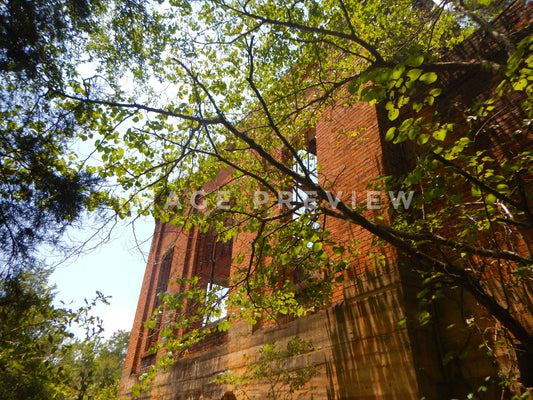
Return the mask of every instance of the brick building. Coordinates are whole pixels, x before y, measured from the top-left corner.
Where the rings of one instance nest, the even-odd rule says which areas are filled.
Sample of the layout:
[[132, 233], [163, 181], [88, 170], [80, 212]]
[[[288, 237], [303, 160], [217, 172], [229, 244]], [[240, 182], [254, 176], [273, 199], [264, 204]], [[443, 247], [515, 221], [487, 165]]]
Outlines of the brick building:
[[[380, 248], [386, 259], [385, 265], [376, 266], [363, 256], [352, 265], [345, 280], [336, 290], [330, 305], [299, 319], [287, 320], [280, 324], [249, 325], [244, 321], [234, 321], [229, 331], [212, 334], [187, 356], [179, 358], [168, 372], [157, 377], [152, 390], [142, 398], [181, 399], [229, 399], [231, 387], [212, 382], [222, 371], [243, 371], [247, 358], [263, 345], [274, 340], [284, 343], [295, 336], [312, 341], [316, 348], [309, 356], [294, 357], [289, 367], [296, 370], [311, 364], [318, 367], [318, 374], [309, 381], [304, 399], [419, 399], [423, 397], [441, 399], [464, 396], [479, 386], [487, 376], [494, 376], [498, 370], [481, 351], [472, 350], [467, 358], [442, 365], [447, 354], [460, 352], [469, 339], [458, 330], [447, 330], [445, 326], [461, 321], [460, 309], [444, 304], [436, 304], [433, 311], [436, 316], [432, 323], [422, 326], [415, 320], [419, 310], [417, 296], [420, 290], [419, 279], [400, 265], [403, 257], [392, 248]], [[247, 250], [251, 237], [241, 235], [224, 244], [215, 241], [211, 231], [203, 233], [194, 228], [189, 231], [157, 221], [121, 382], [119, 397], [130, 398], [132, 386], [138, 383], [137, 377], [155, 362], [156, 356], [148, 351], [158, 340], [158, 330], [146, 328], [144, 324], [159, 304], [157, 293], [167, 290], [167, 282], [174, 277], [208, 276], [206, 284], [222, 288], [231, 275], [231, 256]], [[410, 168], [411, 149], [405, 144], [394, 145], [383, 139], [390, 125], [385, 112], [379, 105], [356, 104], [350, 107], [334, 107], [317, 123], [310, 136], [318, 161], [326, 167], [318, 179], [325, 181], [335, 179], [338, 190], [364, 192], [369, 181], [377, 176], [398, 174]], [[491, 76], [472, 73], [462, 73], [446, 77], [446, 90], [439, 100], [443, 109], [455, 104], [470, 104], [497, 86], [498, 80]], [[485, 143], [496, 155], [503, 155], [515, 146], [531, 146], [531, 136], [517, 144], [508, 137], [514, 126], [520, 126], [522, 117], [512, 99], [506, 99], [509, 111], [499, 118], [500, 130]], [[495, 22], [502, 29], [510, 29], [523, 36], [531, 21], [533, 6], [516, 3]], [[449, 60], [468, 59], [481, 50], [487, 59], [500, 57], [502, 51], [496, 44], [479, 46], [485, 39], [478, 32], [450, 54]], [[363, 252], [371, 249], [372, 239], [367, 231], [341, 221], [334, 221], [328, 226], [334, 237], [357, 239]], [[268, 387], [259, 383], [248, 388], [250, 398], [265, 399]], [[335, 132], [364, 128], [364, 141]], [[231, 171], [223, 168], [210, 189], [218, 187], [229, 178]], [[462, 303], [482, 314], [474, 300], [466, 296]]]

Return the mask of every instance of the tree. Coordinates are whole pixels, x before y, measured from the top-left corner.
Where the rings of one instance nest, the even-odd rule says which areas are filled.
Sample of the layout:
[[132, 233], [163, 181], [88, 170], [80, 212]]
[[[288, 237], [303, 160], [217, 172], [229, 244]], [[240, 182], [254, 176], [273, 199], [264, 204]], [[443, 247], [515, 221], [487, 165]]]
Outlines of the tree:
[[[71, 350], [71, 343], [73, 336], [69, 329], [73, 323], [86, 327], [88, 338], [100, 332], [97, 319], [88, 313], [97, 300], [77, 310], [72, 310], [65, 307], [57, 307], [53, 305], [54, 293], [47, 283], [47, 274], [43, 269], [32, 272], [26, 271], [2, 281], [0, 285], [0, 331], [0, 392], [5, 399], [40, 399], [63, 398], [64, 388], [69, 380], [68, 366], [63, 361]], [[99, 293], [99, 300], [106, 300]]]
[[[489, 20], [510, 2], [443, 1], [440, 6], [427, 2], [333, 1], [259, 2], [215, 0], [194, 3], [178, 1], [152, 8], [152, 15], [139, 15], [152, 29], [132, 35], [127, 48], [148, 64], [130, 64], [131, 56], [108, 40], [92, 44], [99, 56], [124, 54], [126, 62], [106, 57], [101, 68], [111, 65], [110, 84], [98, 77], [50, 89], [63, 99], [57, 106], [73, 114], [85, 140], [99, 133], [96, 146], [104, 164], [88, 170], [105, 177], [114, 176], [122, 187], [135, 193], [124, 200], [123, 214], [129, 214], [148, 188], [164, 199], [166, 193], [186, 194], [203, 188], [223, 166], [232, 168], [232, 179], [224, 188], [231, 198], [231, 208], [214, 213], [192, 213], [184, 200], [167, 212], [162, 201], [155, 215], [163, 221], [204, 230], [214, 226], [222, 242], [243, 232], [256, 232], [250, 256], [239, 270], [229, 301], [253, 322], [258, 312], [304, 314], [314, 305], [327, 301], [331, 288], [357, 250], [357, 243], [340, 243], [314, 222], [325, 217], [344, 221], [363, 228], [413, 261], [429, 287], [459, 287], [467, 291], [512, 335], [516, 348], [533, 355], [533, 333], [516, 316], [506, 286], [528, 291], [532, 260], [527, 233], [523, 234], [526, 252], [513, 249], [513, 242], [532, 226], [531, 193], [526, 189], [531, 173], [531, 152], [526, 148], [498, 160], [477, 149], [477, 136], [490, 130], [498, 111], [492, 103], [512, 97], [521, 107], [523, 125], [513, 133], [523, 144], [528, 142], [531, 116], [531, 36], [518, 37], [496, 27]], [[408, 145], [415, 149], [414, 165], [403, 174], [374, 181], [383, 188], [422, 188], [423, 194], [410, 212], [370, 218], [363, 209], [351, 209], [348, 199], [340, 199], [335, 208], [330, 207], [329, 182], [315, 178], [301, 154], [307, 144], [297, 138], [321, 119], [330, 105], [349, 105], [358, 102], [382, 105], [391, 123], [385, 139], [398, 146]], [[446, 118], [436, 103], [446, 79], [465, 72], [485, 74], [500, 85], [479, 102], [467, 104], [460, 120]], [[486, 42], [501, 49], [501, 58], [465, 60], [442, 60], [443, 56], [476, 28], [483, 30]], [[303, 261], [304, 277], [317, 285], [310, 302], [301, 305], [283, 281], [284, 268], [294, 256]], [[279, 192], [294, 186], [316, 192], [317, 212], [300, 214], [304, 199], [294, 200], [292, 209], [274, 213]], [[145, 90], [125, 94], [116, 84], [116, 75], [129, 71]], [[271, 195], [271, 201], [253, 209], [249, 195], [259, 187]], [[503, 297], [485, 280], [487, 268], [501, 272], [499, 282]], [[186, 298], [202, 297], [202, 293], [192, 292], [167, 299], [178, 308]], [[313, 270], [326, 271], [326, 281], [313, 281]], [[216, 192], [204, 195], [209, 208], [217, 203]], [[453, 188], [460, 195], [445, 199], [443, 187]], [[140, 213], [148, 213], [146, 202], [137, 207]], [[502, 233], [505, 238], [505, 247], [494, 239]], [[121, 131], [114, 129], [127, 120], [127, 128]], [[158, 93], [157, 79], [165, 85]]]
[[116, 399], [120, 378], [129, 340], [129, 332], [120, 330], [114, 333], [109, 339], [105, 340], [98, 336], [89, 338], [83, 341], [77, 340], [71, 344], [65, 357], [61, 360], [61, 364], [68, 373], [69, 377], [66, 382], [64, 391], [68, 393], [67, 398], [82, 400], [87, 399]]
[[[88, 160], [80, 157], [78, 146], [78, 136], [83, 135], [74, 115], [86, 115], [86, 107], [78, 105], [66, 110], [59, 105], [56, 90], [67, 87], [70, 81], [79, 76], [79, 67], [90, 63], [93, 54], [87, 51], [108, 29], [108, 23], [115, 25], [112, 33], [116, 38], [108, 37], [109, 43], [120, 43], [132, 33], [132, 29], [123, 20], [135, 21], [133, 14], [142, 16], [143, 4], [134, 1], [68, 0], [33, 1], [22, 0], [7, 0], [2, 2], [0, 17], [0, 82], [3, 88], [0, 92], [0, 166], [0, 258], [4, 264], [1, 273], [7, 275], [20, 268], [30, 268], [39, 258], [38, 251], [46, 245], [54, 249], [74, 247], [60, 240], [66, 228], [79, 222], [86, 211], [97, 211], [104, 215], [107, 209], [120, 210], [121, 206], [106, 186], [105, 176], [99, 176], [85, 166]], [[141, 57], [136, 51], [133, 57]], [[105, 219], [101, 218], [99, 223], [104, 224]]]
[[7, 266], [5, 273], [24, 264], [31, 265], [36, 245], [45, 242], [55, 244], [65, 226], [77, 219], [83, 207], [95, 193], [99, 179], [76, 168], [68, 158], [66, 144], [73, 139], [74, 131], [73, 122], [53, 106], [53, 99], [46, 95], [46, 86], [49, 81], [62, 86], [64, 76], [74, 73], [73, 55], [78, 41], [75, 37], [88, 30], [98, 13], [99, 2], [75, 2], [71, 1], [43, 2], [19, 1], [3, 1], [0, 22], [2, 37], [0, 44], [0, 78], [2, 82], [1, 103], [2, 126], [1, 130], [2, 149], [0, 154], [2, 167], [1, 182], [2, 195], [0, 205], [2, 260]]
[[122, 330], [119, 330], [101, 345], [101, 350], [98, 352], [96, 376], [96, 380], [100, 387], [104, 387], [114, 385], [120, 379], [130, 337], [130, 333]]
[[[62, 235], [67, 228], [80, 222], [86, 211], [93, 211], [102, 217], [108, 208], [120, 209], [120, 205], [105, 186], [105, 179], [88, 170], [74, 149], [80, 133], [74, 114], [84, 113], [83, 106], [65, 110], [58, 103], [58, 95], [49, 89], [67, 87], [70, 80], [78, 76], [78, 66], [89, 61], [90, 55], [85, 50], [91, 41], [101, 35], [108, 22], [118, 23], [135, 11], [142, 11], [142, 6], [134, 1], [66, 0], [35, 1], [19, 0], [1, 1], [0, 20], [0, 115], [0, 259], [0, 322], [2, 332], [0, 342], [0, 390], [3, 398], [23, 399], [64, 398], [69, 378], [69, 366], [62, 361], [73, 351], [71, 324], [80, 323], [89, 329], [95, 318], [88, 315], [90, 304], [77, 310], [53, 306], [54, 293], [47, 281], [49, 270], [42, 268], [43, 249], [72, 249], [72, 243], [61, 242]], [[113, 342], [107, 347], [98, 342], [108, 354], [98, 362], [98, 372], [102, 385], [99, 392], [107, 391], [109, 396], [116, 392], [116, 371], [109, 371], [120, 361]], [[130, 28], [124, 26], [114, 29], [115, 35], [128, 34]], [[123, 340], [120, 334], [113, 339]]]
[[[55, 294], [47, 282], [47, 271], [40, 269], [33, 272], [25, 271], [14, 277], [2, 281], [0, 288], [0, 318], [1, 323], [0, 352], [0, 392], [5, 399], [115, 399], [129, 339], [129, 332], [117, 331], [107, 340], [101, 339], [101, 321], [90, 313], [91, 308], [98, 302], [108, 302], [101, 293], [97, 293], [97, 298], [77, 310], [53, 305]], [[76, 338], [71, 331], [73, 324], [86, 329], [85, 339]]]

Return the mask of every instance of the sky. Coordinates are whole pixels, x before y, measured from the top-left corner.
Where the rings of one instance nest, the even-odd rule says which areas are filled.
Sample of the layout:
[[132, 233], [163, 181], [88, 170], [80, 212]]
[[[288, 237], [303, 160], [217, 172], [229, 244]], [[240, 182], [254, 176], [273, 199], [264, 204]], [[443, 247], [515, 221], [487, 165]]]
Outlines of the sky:
[[[76, 258], [57, 265], [48, 282], [56, 286], [56, 302], [72, 303], [68, 306], [74, 309], [84, 305], [84, 299], [90, 300], [96, 297], [96, 291], [100, 291], [106, 296], [111, 296], [109, 305], [96, 306], [94, 314], [103, 319], [104, 335], [107, 339], [117, 330], [131, 330], [139, 296], [154, 228], [154, 220], [151, 216], [138, 219], [135, 223], [135, 232], [138, 240], [135, 239], [131, 225], [126, 221], [113, 229], [110, 240], [91, 251], [85, 252]], [[94, 147], [90, 141], [74, 143], [72, 148], [79, 158], [94, 166], [103, 165], [98, 154], [94, 155]], [[78, 243], [91, 234], [91, 229], [77, 231], [73, 228], [63, 237], [65, 245], [69, 245], [69, 236]], [[96, 64], [88, 62], [77, 66], [81, 76], [88, 77], [98, 75]], [[121, 78], [121, 89], [127, 91], [134, 91], [133, 78], [127, 74]], [[151, 82], [152, 89], [160, 88], [163, 94], [168, 89], [167, 85], [163, 87], [154, 78]], [[123, 131], [129, 127], [129, 121], [125, 121], [119, 128]], [[79, 336], [83, 336], [83, 330], [72, 330]], [[142, 242], [140, 247], [138, 242]]]
[[[100, 291], [106, 296], [110, 296], [108, 305], [101, 304], [94, 309], [93, 315], [98, 316], [103, 320], [104, 335], [107, 339], [118, 330], [130, 331], [132, 327], [154, 228], [154, 219], [150, 216], [135, 220], [135, 236], [129, 220], [120, 223], [112, 229], [110, 240], [97, 246], [92, 252], [87, 250], [77, 257], [69, 259], [56, 265], [57, 259], [49, 255], [48, 265], [54, 265], [55, 269], [49, 279], [49, 283], [56, 286], [56, 295], [55, 300], [58, 305], [60, 301], [67, 303], [70, 308], [75, 309], [85, 305], [84, 299], [90, 300], [96, 298], [96, 291]], [[80, 159], [94, 166], [103, 165], [98, 154], [94, 155], [94, 147], [90, 140], [73, 143], [72, 149]], [[94, 232], [87, 221], [87, 229], [70, 228], [62, 238], [65, 245], [82, 242]], [[90, 63], [77, 66], [82, 76], [92, 76], [97, 74], [96, 66]], [[126, 76], [122, 85], [123, 89], [133, 90], [133, 83]], [[81, 338], [85, 332], [81, 329], [71, 329]], [[123, 130], [129, 126], [127, 122], [121, 125]], [[110, 185], [114, 184], [112, 179]]]
[[[74, 309], [84, 305], [84, 299], [90, 300], [96, 297], [96, 291], [100, 291], [106, 296], [110, 296], [109, 305], [102, 304], [96, 307], [93, 314], [99, 316], [103, 321], [104, 330], [103, 334], [107, 339], [117, 330], [131, 331], [146, 264], [146, 259], [149, 249], [154, 227], [153, 217], [147, 217], [142, 220], [135, 221], [135, 232], [137, 237], [145, 242], [140, 246], [142, 251], [137, 247], [131, 226], [122, 224], [114, 228], [109, 241], [73, 259], [58, 265], [48, 281], [56, 286], [56, 304], [61, 300]], [[68, 236], [72, 237], [84, 235], [84, 231], [71, 231]], [[72, 329], [79, 337], [83, 334], [82, 330]]]

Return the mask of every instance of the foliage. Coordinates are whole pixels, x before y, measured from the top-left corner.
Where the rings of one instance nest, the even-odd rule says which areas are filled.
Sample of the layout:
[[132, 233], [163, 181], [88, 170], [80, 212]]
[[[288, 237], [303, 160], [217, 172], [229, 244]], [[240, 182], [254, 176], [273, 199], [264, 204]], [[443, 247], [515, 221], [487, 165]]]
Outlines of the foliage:
[[92, 32], [97, 25], [97, 20], [103, 10], [105, 2], [98, 0], [83, 0], [79, 1], [67, 0], [33, 2], [25, 0], [3, 0], [2, 5], [2, 14], [0, 18], [1, 42], [0, 74], [5, 75], [18, 75], [23, 79], [61, 79], [61, 75], [66, 72], [65, 68], [72, 70], [73, 66], [68, 59], [73, 55], [74, 46], [79, 39], [80, 33]]
[[72, 310], [65, 307], [57, 307], [53, 305], [54, 295], [46, 280], [48, 274], [41, 269], [34, 272], [25, 271], [2, 281], [0, 288], [0, 392], [3, 399], [39, 399], [66, 398], [66, 388], [70, 380], [70, 365], [64, 363], [72, 348], [73, 335], [70, 331], [71, 324], [78, 324], [86, 328], [87, 337], [93, 337], [100, 332], [99, 321], [89, 313], [91, 308], [98, 301], [107, 301], [100, 293], [96, 300], [77, 310]]
[[51, 82], [62, 87], [65, 75], [71, 75], [75, 67], [75, 54], [80, 35], [89, 30], [99, 13], [100, 1], [63, 1], [37, 2], [22, 0], [8, 0], [2, 2], [0, 21], [0, 80], [3, 89], [0, 93], [1, 137], [0, 159], [2, 171], [0, 178], [0, 242], [2, 249], [1, 261], [6, 264], [4, 274], [23, 265], [31, 267], [37, 244], [48, 243], [55, 244], [65, 226], [77, 219], [84, 207], [92, 202], [99, 182], [97, 178], [75, 166], [68, 154], [67, 143], [72, 142], [75, 129], [71, 119], [55, 107], [52, 96], [48, 95], [46, 85]]
[[[20, 268], [30, 268], [39, 258], [38, 249], [47, 244], [49, 248], [70, 247], [60, 240], [66, 228], [79, 221], [86, 211], [99, 211], [102, 215], [107, 207], [119, 211], [122, 206], [105, 185], [104, 178], [85, 164], [90, 161], [79, 154], [82, 149], [77, 138], [84, 133], [76, 118], [87, 114], [87, 107], [77, 105], [67, 108], [60, 104], [60, 97], [56, 91], [69, 86], [83, 68], [90, 69], [91, 48], [97, 53], [94, 44], [103, 34], [109, 23], [115, 24], [113, 35], [126, 36], [131, 33], [132, 27], [124, 24], [124, 20], [133, 21], [132, 14], [142, 15], [143, 5], [135, 1], [81, 0], [52, 0], [48, 1], [6, 0], [1, 2], [0, 19], [0, 117], [0, 168], [0, 259], [4, 265], [0, 273], [7, 275]], [[88, 148], [88, 159], [93, 150]]]
[[129, 340], [129, 332], [117, 331], [107, 341], [97, 336], [83, 341], [77, 340], [70, 346], [67, 355], [61, 360], [61, 364], [68, 370], [69, 378], [65, 390], [68, 394], [67, 398], [76, 399], [88, 399], [111, 400], [116, 399], [120, 379]]
[[[73, 75], [63, 82], [48, 82], [46, 93], [53, 95], [53, 108], [45, 114], [53, 119], [65, 114], [76, 126], [76, 137], [93, 145], [102, 162], [94, 165], [79, 164], [88, 175], [114, 179], [128, 194], [121, 200], [86, 190], [85, 206], [93, 210], [100, 202], [110, 205], [122, 217], [150, 212], [153, 192], [158, 196], [153, 214], [163, 222], [202, 232], [216, 228], [217, 240], [225, 242], [240, 235], [250, 235], [251, 249], [233, 259], [235, 270], [229, 297], [231, 315], [218, 324], [225, 331], [235, 317], [255, 323], [261, 318], [299, 317], [327, 303], [357, 258], [367, 256], [378, 264], [386, 263], [381, 247], [393, 247], [431, 289], [420, 297], [435, 302], [440, 292], [457, 287], [469, 293], [528, 353], [533, 354], [533, 335], [518, 317], [526, 309], [532, 260], [526, 230], [532, 228], [531, 195], [532, 152], [527, 147], [531, 121], [532, 39], [496, 29], [489, 19], [510, 5], [508, 1], [445, 1], [439, 6], [427, 1], [345, 1], [341, 0], [281, 2], [274, 0], [253, 1], [217, 0], [196, 2], [174, 1], [148, 6], [117, 3], [103, 20], [112, 22], [89, 34], [85, 49], [99, 72], [90, 78]], [[392, 176], [377, 177], [368, 188], [390, 192], [416, 190], [410, 210], [394, 207], [375, 212], [360, 204], [354, 208], [346, 195], [335, 198], [337, 176], [331, 176], [318, 161], [318, 181], [306, 162], [306, 141], [302, 134], [330, 118], [329, 109], [363, 102], [387, 116], [389, 129], [383, 135], [395, 153], [412, 153], [409, 168]], [[178, 295], [163, 294], [162, 308], [178, 318], [164, 338], [170, 354], [160, 362], [163, 368], [174, 362], [172, 351], [180, 351], [201, 339], [206, 331], [197, 325], [220, 301], [211, 296], [193, 278]], [[482, 74], [495, 89], [461, 104], [454, 110], [442, 109], [450, 81], [465, 74]], [[478, 60], [445, 59], [447, 53], [476, 29], [483, 31]], [[329, 229], [331, 221], [340, 221], [372, 234], [374, 247], [363, 255], [357, 239], [338, 237]], [[278, 194], [295, 188], [312, 192], [318, 206], [305, 213], [306, 199], [295, 195], [290, 204], [280, 207]], [[215, 207], [224, 203], [208, 185], [225, 166], [231, 177], [223, 184], [229, 207]], [[514, 140], [516, 147], [499, 155], [488, 154], [487, 137], [496, 142]], [[498, 123], [502, 105], [519, 114], [517, 130]], [[200, 196], [208, 211], [198, 213], [189, 205], [201, 189], [208, 191]], [[362, 129], [336, 131], [340, 138], [364, 139]], [[498, 57], [483, 58], [481, 46], [498, 48]], [[257, 188], [271, 196], [266, 202], [253, 201]], [[170, 208], [165, 197], [173, 192], [177, 199]], [[128, 77], [135, 87], [120, 84]], [[297, 268], [301, 283], [293, 277]]]
[[288, 364], [296, 357], [302, 357], [307, 356], [316, 349], [310, 341], [306, 341], [297, 336], [295, 336], [288, 341], [285, 348], [279, 348], [279, 341], [275, 341], [264, 345], [258, 350], [257, 360], [247, 360], [246, 365], [246, 372], [238, 376], [230, 371], [223, 373], [215, 382], [232, 385], [239, 390], [248, 398], [250, 398], [246, 393], [246, 387], [251, 384], [263, 383], [268, 387], [267, 398], [272, 400], [293, 399], [296, 394], [300, 395], [308, 396], [307, 392], [302, 392], [306, 385], [318, 371], [317, 367], [304, 361], [305, 367], [294, 370], [289, 369]]
[[[98, 195], [99, 178], [77, 168], [63, 158], [66, 142], [66, 135], [60, 126], [46, 130], [39, 122], [25, 121], [16, 122], [12, 119], [16, 111], [3, 109], [1, 128], [1, 151], [2, 165], [0, 209], [0, 243], [2, 248], [1, 259], [5, 266], [2, 274], [7, 275], [14, 269], [24, 266], [29, 268], [34, 259], [37, 247], [43, 244], [58, 245], [58, 240], [66, 227], [79, 219], [84, 208], [94, 209], [99, 204]], [[67, 121], [64, 130], [69, 130]]]

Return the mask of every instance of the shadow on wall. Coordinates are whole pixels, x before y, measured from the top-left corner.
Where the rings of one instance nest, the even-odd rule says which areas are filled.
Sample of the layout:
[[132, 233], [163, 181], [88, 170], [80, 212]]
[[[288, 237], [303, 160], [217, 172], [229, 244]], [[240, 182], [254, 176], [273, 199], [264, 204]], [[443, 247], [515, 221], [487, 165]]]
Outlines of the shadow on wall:
[[[385, 279], [389, 282], [379, 282], [381, 277], [378, 273], [372, 284], [374, 290], [351, 298], [329, 310], [327, 316], [328, 321], [327, 332], [332, 344], [332, 361], [326, 363], [326, 371], [329, 383], [328, 399], [395, 399], [402, 400], [419, 399], [415, 373], [407, 329], [396, 324], [404, 317], [404, 306], [402, 302], [402, 292], [398, 281]], [[364, 290], [368, 282], [359, 288]]]

